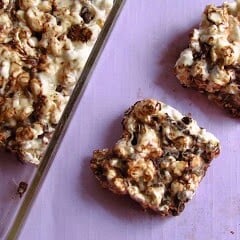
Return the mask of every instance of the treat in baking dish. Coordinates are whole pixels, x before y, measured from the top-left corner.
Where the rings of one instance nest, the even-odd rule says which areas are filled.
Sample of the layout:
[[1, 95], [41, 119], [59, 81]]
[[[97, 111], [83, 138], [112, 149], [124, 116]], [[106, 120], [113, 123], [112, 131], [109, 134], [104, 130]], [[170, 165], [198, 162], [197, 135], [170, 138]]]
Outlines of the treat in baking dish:
[[100, 32], [113, 4], [113, 0], [46, 0], [42, 1], [38, 0], [5, 0], [0, 2], [0, 146], [13, 152], [15, 152], [20, 160], [38, 165], [39, 164], [69, 98]]
[[121, 139], [116, 143], [112, 149], [94, 150], [91, 166], [92, 171], [103, 187], [108, 189], [117, 194], [128, 195], [137, 202], [145, 209], [150, 209], [158, 213], [163, 216], [172, 215], [177, 215], [184, 210], [185, 205], [193, 196], [200, 182], [204, 176], [213, 158], [217, 156], [220, 152], [219, 141], [210, 133], [198, 126], [197, 122], [188, 116], [184, 116], [175, 109], [159, 101], [151, 99], [147, 99], [138, 102], [125, 113], [122, 123], [123, 131]]
[[233, 117], [240, 117], [240, 21], [240, 1], [236, 1], [229, 3], [225, 3], [221, 6], [217, 7], [212, 5], [207, 6], [203, 14], [199, 29], [194, 29], [190, 37], [188, 48], [183, 51], [176, 63], [175, 69], [176, 75], [180, 82], [183, 86], [193, 88], [207, 95], [209, 99], [215, 102], [229, 112]]

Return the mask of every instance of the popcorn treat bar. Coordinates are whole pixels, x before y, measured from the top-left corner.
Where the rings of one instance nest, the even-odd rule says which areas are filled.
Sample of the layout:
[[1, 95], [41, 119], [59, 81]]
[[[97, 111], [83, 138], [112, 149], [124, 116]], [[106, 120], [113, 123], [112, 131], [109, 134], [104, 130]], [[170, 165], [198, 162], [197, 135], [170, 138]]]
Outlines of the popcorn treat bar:
[[201, 23], [199, 29], [194, 29], [190, 37], [189, 47], [182, 52], [175, 66], [176, 75], [182, 85], [186, 87], [190, 87], [207, 94], [208, 98], [214, 101], [219, 105], [223, 107], [235, 117], [240, 117], [240, 27], [240, 1], [236, 1], [231, 3], [225, 3], [219, 7], [212, 5], [207, 6], [203, 14]]
[[138, 102], [126, 112], [122, 123], [123, 127], [123, 132], [122, 137], [115, 145], [112, 149], [95, 150], [91, 162], [91, 168], [94, 174], [104, 188], [107, 188], [116, 194], [127, 195], [139, 203], [145, 209], [150, 209], [158, 213], [163, 216], [172, 215], [177, 215], [184, 210], [185, 204], [192, 198], [212, 159], [220, 153], [219, 142], [213, 135], [197, 125], [196, 121], [187, 116], [184, 116], [175, 109], [158, 101], [149, 99]]
[[103, 25], [106, 18], [113, 4], [113, 0], [81, 0], [77, 1], [71, 0], [21, 0], [15, 1], [5, 0], [0, 2], [0, 146], [16, 153], [21, 160], [38, 165], [47, 146], [75, 85], [85, 64]]

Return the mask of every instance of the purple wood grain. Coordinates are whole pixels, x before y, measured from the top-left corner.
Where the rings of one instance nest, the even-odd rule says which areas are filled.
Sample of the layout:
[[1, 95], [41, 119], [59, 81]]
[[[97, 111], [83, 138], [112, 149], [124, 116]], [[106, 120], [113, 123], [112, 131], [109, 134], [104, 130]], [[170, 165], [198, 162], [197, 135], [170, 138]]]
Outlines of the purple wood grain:
[[[204, 7], [209, 1], [169, 0], [129, 0], [126, 4], [91, 79], [90, 83], [73, 119], [53, 165], [30, 214], [20, 239], [27, 240], [53, 239], [116, 240], [224, 240], [240, 240], [240, 189], [239, 185], [240, 161], [239, 157], [240, 137], [240, 126], [239, 121], [232, 119], [203, 96], [191, 90], [187, 90], [180, 87], [172, 71], [175, 62], [180, 51], [187, 46], [188, 33], [192, 27], [197, 26]], [[183, 214], [178, 217], [163, 218], [149, 215], [141, 211], [139, 207], [128, 199], [115, 196], [107, 191], [100, 188], [89, 169], [89, 162], [93, 149], [109, 147], [117, 140], [121, 133], [120, 121], [124, 111], [137, 100], [147, 97], [156, 98], [175, 107], [184, 113], [191, 112], [193, 117], [198, 120], [199, 124], [215, 134], [222, 141], [222, 154], [213, 163], [192, 201], [187, 205]], [[218, 4], [222, 1], [212, 0], [212, 3]]]

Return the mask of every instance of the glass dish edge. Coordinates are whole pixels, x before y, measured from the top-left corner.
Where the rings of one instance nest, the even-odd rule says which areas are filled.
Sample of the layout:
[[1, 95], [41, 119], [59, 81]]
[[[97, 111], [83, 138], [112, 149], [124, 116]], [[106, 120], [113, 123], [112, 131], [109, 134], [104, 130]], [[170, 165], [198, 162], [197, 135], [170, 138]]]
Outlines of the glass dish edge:
[[56, 128], [55, 132], [45, 153], [41, 163], [36, 172], [29, 186], [28, 190], [25, 194], [25, 196], [15, 217], [6, 234], [6, 239], [9, 240], [17, 239], [22, 228], [30, 211], [34, 201], [49, 170], [63, 138], [73, 115], [83, 95], [87, 85], [90, 79], [91, 74], [104, 48], [108, 38], [126, 0], [115, 0], [112, 9], [109, 14], [101, 32], [99, 35], [97, 40], [86, 63], [79, 79], [77, 82], [72, 94], [66, 107]]

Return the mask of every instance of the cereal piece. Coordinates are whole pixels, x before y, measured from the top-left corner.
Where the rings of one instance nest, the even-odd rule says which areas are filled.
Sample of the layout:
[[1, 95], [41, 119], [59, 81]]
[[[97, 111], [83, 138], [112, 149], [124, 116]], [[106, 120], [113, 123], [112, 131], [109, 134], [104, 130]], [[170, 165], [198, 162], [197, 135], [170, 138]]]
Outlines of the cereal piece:
[[189, 117], [183, 115], [173, 108], [155, 100], [148, 99], [138, 102], [126, 112], [122, 123], [123, 127], [123, 131], [122, 138], [114, 145], [113, 149], [94, 150], [91, 166], [92, 171], [103, 187], [108, 189], [117, 194], [123, 195], [127, 194], [136, 201], [145, 209], [150, 209], [158, 213], [163, 216], [180, 214], [183, 210], [185, 205], [193, 196], [200, 182], [204, 176], [212, 159], [220, 153], [219, 142], [213, 135], [197, 125], [196, 121]]
[[23, 0], [13, 1], [5, 0], [0, 2], [0, 119], [0, 146], [16, 153], [21, 161], [29, 162], [38, 165], [46, 149], [77, 81], [101, 30], [99, 22], [104, 23], [113, 4], [113, 0], [101, 0], [95, 1], [85, 0], [81, 1], [55, 0]]
[[199, 29], [194, 29], [190, 37], [189, 47], [182, 52], [176, 64], [175, 69], [176, 75], [180, 82], [183, 86], [193, 88], [207, 95], [210, 100], [212, 100], [225, 109], [235, 117], [240, 117], [240, 83], [239, 79], [240, 50], [240, 24], [239, 20], [240, 14], [240, 1], [236, 1], [231, 3], [225, 3], [219, 7], [212, 5], [207, 6], [203, 14]]

